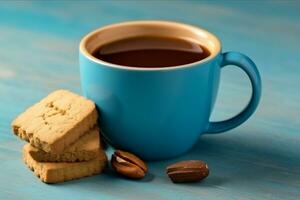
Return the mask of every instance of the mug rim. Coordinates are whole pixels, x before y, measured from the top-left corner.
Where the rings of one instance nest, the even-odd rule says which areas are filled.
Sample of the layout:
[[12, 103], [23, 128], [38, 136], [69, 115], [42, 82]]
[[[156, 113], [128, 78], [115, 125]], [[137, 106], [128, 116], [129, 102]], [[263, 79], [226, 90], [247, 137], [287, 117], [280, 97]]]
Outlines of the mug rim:
[[[101, 27], [87, 34], [81, 39], [79, 47], [79, 51], [88, 59], [93, 62], [109, 67], [126, 70], [135, 71], [160, 71], [173, 70], [187, 68], [206, 63], [210, 61], [216, 57], [221, 51], [221, 43], [218, 37], [212, 33], [200, 27], [192, 25], [179, 22], [172, 21], [158, 20], [138, 20], [136, 21], [129, 21], [117, 23], [112, 24]], [[167, 67], [157, 67], [153, 68], [141, 67], [134, 67], [116, 64], [104, 61], [96, 58], [87, 50], [86, 46], [89, 39], [101, 31], [106, 30], [113, 28], [131, 25], [146, 25], [144, 24], [157, 25], [170, 25], [179, 27], [185, 29], [189, 30], [196, 33], [203, 33], [213, 40], [215, 41], [216, 46], [216, 50], [209, 55], [209, 56], [204, 59], [194, 62], [186, 64]]]

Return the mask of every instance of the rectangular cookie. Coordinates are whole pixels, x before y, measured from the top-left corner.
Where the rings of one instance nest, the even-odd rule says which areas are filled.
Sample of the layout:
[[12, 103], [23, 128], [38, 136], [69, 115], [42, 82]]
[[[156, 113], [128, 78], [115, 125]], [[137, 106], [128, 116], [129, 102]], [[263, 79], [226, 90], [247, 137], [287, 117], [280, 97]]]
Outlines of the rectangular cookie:
[[105, 152], [99, 148], [96, 158], [89, 161], [81, 162], [66, 163], [66, 162], [59, 163], [43, 162], [39, 162], [33, 159], [29, 153], [30, 144], [26, 144], [23, 148], [23, 158], [25, 163], [43, 182], [48, 183], [54, 183], [63, 182], [84, 177], [89, 176], [100, 173], [105, 167], [107, 163], [107, 158]]
[[46, 97], [28, 109], [17, 117], [12, 123], [14, 133], [20, 137], [20, 138], [30, 142], [34, 147], [41, 149], [47, 152], [58, 153], [62, 153], [69, 145], [73, 143], [88, 130], [95, 126], [97, 122], [97, 113], [95, 105], [93, 102], [83, 97], [66, 90], [57, 90]]
[[82, 136], [74, 143], [65, 149], [64, 152], [59, 154], [50, 152], [46, 152], [30, 145], [29, 149], [29, 153], [31, 157], [35, 160], [39, 162], [68, 162], [87, 161], [95, 158], [97, 155], [100, 148], [100, 144], [99, 129], [95, 127]]

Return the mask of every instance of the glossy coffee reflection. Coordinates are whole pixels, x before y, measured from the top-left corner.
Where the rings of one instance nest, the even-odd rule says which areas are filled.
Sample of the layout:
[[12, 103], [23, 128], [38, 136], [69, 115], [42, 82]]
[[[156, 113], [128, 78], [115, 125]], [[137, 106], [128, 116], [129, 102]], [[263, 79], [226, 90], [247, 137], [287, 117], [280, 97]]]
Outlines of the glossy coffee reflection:
[[112, 42], [99, 47], [92, 53], [93, 56], [99, 59], [107, 62], [124, 66], [135, 67], [151, 68], [164, 67], [169, 67], [183, 65], [196, 62], [206, 58], [210, 55], [210, 52], [203, 46], [195, 42], [178, 38], [155, 36], [141, 36], [137, 37], [128, 38]]

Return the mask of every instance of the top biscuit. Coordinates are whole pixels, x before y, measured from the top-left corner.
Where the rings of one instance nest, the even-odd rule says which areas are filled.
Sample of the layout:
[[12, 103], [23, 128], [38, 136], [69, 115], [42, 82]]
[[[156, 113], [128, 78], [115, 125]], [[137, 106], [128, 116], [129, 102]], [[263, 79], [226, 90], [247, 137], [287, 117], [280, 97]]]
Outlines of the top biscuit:
[[93, 102], [83, 97], [66, 90], [57, 90], [46, 97], [28, 109], [17, 117], [12, 123], [14, 133], [23, 139], [30, 142], [35, 147], [47, 152], [62, 153], [68, 146], [76, 141], [82, 135], [93, 127], [94, 127], [97, 122], [97, 113], [95, 105]]

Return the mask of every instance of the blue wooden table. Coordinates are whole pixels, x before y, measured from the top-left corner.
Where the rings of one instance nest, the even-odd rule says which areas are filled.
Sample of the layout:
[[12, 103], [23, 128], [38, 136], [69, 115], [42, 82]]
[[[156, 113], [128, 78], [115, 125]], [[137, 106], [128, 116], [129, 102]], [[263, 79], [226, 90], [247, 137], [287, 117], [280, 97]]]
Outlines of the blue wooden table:
[[[65, 199], [108, 199], [112, 200], [123, 199], [179, 200], [200, 199], [206, 200], [233, 199], [253, 200], [262, 199], [300, 199], [300, 34], [300, 4], [296, 1], [257, 2], [243, 1], [224, 2], [178, 1], [83, 1], [20, 2], [14, 1], [9, 2], [1, 1], [0, 6], [0, 199]], [[151, 173], [145, 180], [137, 181], [122, 179], [110, 172], [97, 176], [55, 185], [48, 185], [40, 182], [22, 162], [21, 149], [24, 143], [11, 134], [10, 123], [20, 112], [55, 89], [64, 88], [80, 93], [80, 87], [78, 61], [78, 45], [81, 37], [90, 31], [107, 24], [136, 19], [160, 19], [180, 21], [204, 27], [219, 36], [223, 43], [223, 51], [233, 50], [240, 51], [250, 56], [257, 64], [261, 73], [263, 82], [263, 91], [262, 100], [258, 110], [252, 118], [238, 128], [220, 135], [203, 136], [195, 147], [187, 154], [177, 159], [148, 163]], [[230, 117], [241, 109], [247, 102], [251, 93], [248, 79], [241, 71], [234, 67], [228, 67], [223, 70], [220, 90], [212, 119], [216, 120]], [[201, 159], [207, 161], [211, 170], [210, 176], [204, 182], [193, 184], [172, 184], [165, 175], [165, 166], [175, 161], [185, 159]]]

